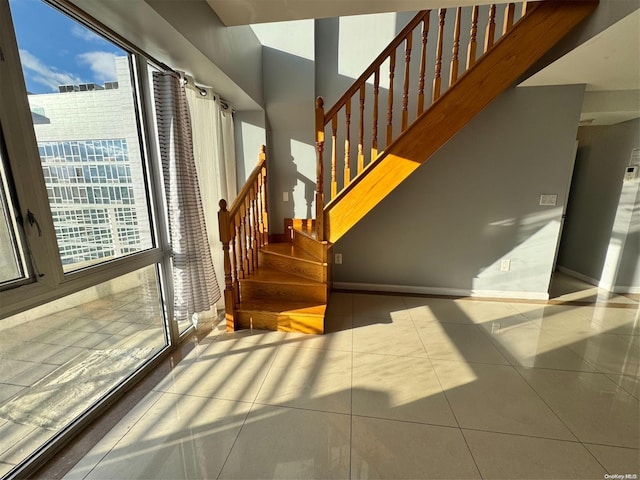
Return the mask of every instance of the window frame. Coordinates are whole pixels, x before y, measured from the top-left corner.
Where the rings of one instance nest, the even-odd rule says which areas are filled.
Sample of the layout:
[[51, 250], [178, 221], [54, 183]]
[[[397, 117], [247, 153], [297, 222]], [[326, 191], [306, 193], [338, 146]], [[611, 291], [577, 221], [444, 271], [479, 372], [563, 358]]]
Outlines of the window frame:
[[[170, 298], [171, 278], [166, 264], [170, 263], [168, 232], [165, 217], [164, 197], [156, 144], [152, 103], [152, 94], [147, 81], [147, 63], [151, 61], [155, 68], [159, 63], [142, 55], [128, 43], [119, 41], [118, 35], [105, 35], [102, 27], [79, 15], [79, 11], [52, 1], [44, 2], [100, 35], [128, 53], [133, 98], [142, 165], [153, 246], [143, 251], [130, 253], [119, 258], [64, 273], [61, 260], [32, 118], [8, 0], [0, 0], [0, 84], [5, 93], [0, 104], [0, 120], [4, 133], [7, 162], [11, 171], [16, 204], [23, 222], [25, 247], [32, 272], [31, 278], [0, 291], [0, 319], [43, 304], [152, 264], [160, 265], [165, 305], [165, 315], [170, 330], [174, 330]], [[39, 224], [32, 226], [26, 222], [27, 212], [32, 212]], [[170, 344], [175, 345], [179, 339], [174, 332], [170, 332]]]

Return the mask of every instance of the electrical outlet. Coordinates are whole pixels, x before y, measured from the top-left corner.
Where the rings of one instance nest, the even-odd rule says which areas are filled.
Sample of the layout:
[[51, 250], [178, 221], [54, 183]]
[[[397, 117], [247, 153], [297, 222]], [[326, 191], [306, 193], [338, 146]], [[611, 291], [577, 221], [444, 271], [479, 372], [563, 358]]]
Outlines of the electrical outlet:
[[557, 195], [553, 194], [544, 194], [540, 195], [539, 205], [544, 206], [555, 206], [557, 203]]
[[342, 254], [340, 253], [336, 253], [334, 256], [334, 263], [339, 265], [342, 264]]
[[289, 200], [289, 193], [286, 191], [284, 191], [283, 194], [283, 200], [284, 202], [288, 202]]
[[511, 260], [509, 259], [505, 259], [501, 261], [501, 265], [500, 269], [503, 273], [504, 272], [510, 271], [510, 266]]

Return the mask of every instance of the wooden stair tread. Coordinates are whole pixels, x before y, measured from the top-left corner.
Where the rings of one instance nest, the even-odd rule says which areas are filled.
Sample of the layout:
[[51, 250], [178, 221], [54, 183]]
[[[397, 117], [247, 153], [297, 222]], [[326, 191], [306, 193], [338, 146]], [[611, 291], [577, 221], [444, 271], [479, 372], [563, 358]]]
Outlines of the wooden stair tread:
[[308, 252], [288, 242], [283, 242], [281, 243], [272, 243], [260, 248], [264, 252], [289, 257], [293, 257], [299, 260], [310, 262], [323, 266], [323, 262]]
[[326, 308], [326, 304], [318, 302], [288, 300], [286, 301], [277, 299], [275, 300], [248, 300], [241, 302], [238, 306], [238, 311], [256, 311], [274, 313], [292, 313], [304, 315], [324, 315]]
[[262, 266], [254, 272], [243, 279], [240, 279], [240, 282], [252, 281], [256, 282], [303, 285], [314, 285], [312, 286], [322, 285], [325, 283], [316, 281], [300, 276], [266, 266]]

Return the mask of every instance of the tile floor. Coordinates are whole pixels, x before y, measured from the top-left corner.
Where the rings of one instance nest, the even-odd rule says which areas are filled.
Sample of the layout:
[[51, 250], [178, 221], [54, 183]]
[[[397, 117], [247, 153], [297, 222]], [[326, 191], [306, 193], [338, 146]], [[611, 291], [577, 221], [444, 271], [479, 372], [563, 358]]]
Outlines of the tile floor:
[[[17, 316], [10, 322], [3, 322], [0, 327], [0, 476], [4, 476], [43, 444], [48, 441], [92, 404], [166, 345], [163, 322], [155, 279], [154, 267], [142, 271], [141, 278], [149, 280], [141, 286], [88, 301], [78, 301], [76, 305], [68, 308], [68, 299], [58, 300], [60, 311], [32, 318], [27, 314]], [[107, 283], [102, 285], [102, 291], [111, 292]]]
[[617, 474], [630, 480], [640, 473], [640, 328], [638, 298], [619, 296], [607, 298], [564, 277], [558, 280], [555, 304], [487, 301], [343, 293], [332, 294], [328, 317], [330, 333], [319, 337], [261, 331], [226, 333], [219, 327], [206, 336], [69, 471], [65, 479], [147, 478], [265, 479], [269, 478], [366, 479], [484, 478], [489, 479], [602, 479]]

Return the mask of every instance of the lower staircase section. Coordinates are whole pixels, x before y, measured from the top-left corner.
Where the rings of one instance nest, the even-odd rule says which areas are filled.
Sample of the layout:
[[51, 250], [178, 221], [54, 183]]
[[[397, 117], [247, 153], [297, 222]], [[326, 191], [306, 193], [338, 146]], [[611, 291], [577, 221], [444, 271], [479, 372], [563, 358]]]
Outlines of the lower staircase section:
[[249, 328], [318, 334], [324, 333], [325, 312], [329, 294], [327, 280], [328, 276], [327, 243], [316, 241], [311, 233], [293, 228], [290, 242], [267, 244], [258, 250], [258, 268], [251, 274], [239, 280], [240, 302], [235, 309], [235, 329], [245, 329]]
[[229, 210], [225, 200], [221, 200], [218, 217], [220, 238], [223, 249], [225, 276], [225, 288], [224, 293], [227, 330], [260, 329], [317, 334], [324, 333], [325, 313], [328, 300], [330, 275], [328, 258], [329, 244], [316, 239], [312, 222], [293, 221], [287, 228], [290, 234], [284, 242], [270, 243], [266, 183], [267, 176], [266, 151], [262, 146], [258, 164]]

